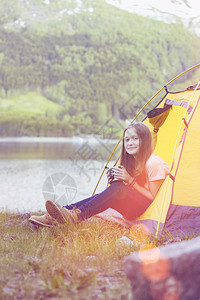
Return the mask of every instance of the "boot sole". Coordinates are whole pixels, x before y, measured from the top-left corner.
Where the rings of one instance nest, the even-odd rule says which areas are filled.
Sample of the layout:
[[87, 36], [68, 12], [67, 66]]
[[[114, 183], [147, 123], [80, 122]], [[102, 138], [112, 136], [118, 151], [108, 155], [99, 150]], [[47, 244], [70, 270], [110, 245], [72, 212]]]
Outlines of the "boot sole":
[[30, 217], [28, 221], [33, 224], [41, 227], [48, 227], [49, 228], [54, 226], [52, 225], [48, 225], [46, 224], [31, 218]]
[[52, 217], [61, 224], [67, 223], [68, 221], [62, 213], [59, 207], [56, 203], [49, 200], [47, 200], [45, 206], [46, 204], [46, 209], [50, 216]]

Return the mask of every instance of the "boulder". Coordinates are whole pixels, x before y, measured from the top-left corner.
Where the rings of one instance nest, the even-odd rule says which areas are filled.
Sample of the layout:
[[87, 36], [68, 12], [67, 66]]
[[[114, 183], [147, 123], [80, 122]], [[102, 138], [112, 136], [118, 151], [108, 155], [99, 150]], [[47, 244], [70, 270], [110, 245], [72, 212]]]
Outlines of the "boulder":
[[134, 300], [200, 300], [200, 237], [197, 238], [156, 248], [156, 247], [150, 250], [136, 252], [131, 254], [125, 258], [124, 265], [125, 272], [131, 283], [132, 294]]

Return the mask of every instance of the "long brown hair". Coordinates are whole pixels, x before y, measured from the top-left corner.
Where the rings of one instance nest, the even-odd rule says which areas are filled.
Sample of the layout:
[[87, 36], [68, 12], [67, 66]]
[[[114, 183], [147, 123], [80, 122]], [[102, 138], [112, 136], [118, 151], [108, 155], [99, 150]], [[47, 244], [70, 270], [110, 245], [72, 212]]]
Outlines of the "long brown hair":
[[[124, 130], [123, 137], [123, 142], [120, 161], [120, 164], [124, 166], [128, 173], [137, 180], [137, 182], [143, 185], [146, 182], [147, 178], [146, 168], [145, 168], [147, 160], [148, 160], [152, 153], [152, 137], [151, 133], [149, 129], [146, 125], [141, 122], [137, 122], [139, 123], [132, 123]], [[124, 142], [124, 138], [126, 131], [131, 128], [134, 128], [139, 138], [139, 151], [137, 154], [137, 161], [134, 156], [127, 153], [125, 149]]]

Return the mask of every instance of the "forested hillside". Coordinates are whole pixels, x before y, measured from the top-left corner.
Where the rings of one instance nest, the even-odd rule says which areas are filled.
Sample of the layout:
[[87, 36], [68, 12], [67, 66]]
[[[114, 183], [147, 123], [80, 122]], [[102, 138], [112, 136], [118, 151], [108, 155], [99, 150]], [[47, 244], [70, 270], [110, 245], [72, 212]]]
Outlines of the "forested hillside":
[[[0, 104], [0, 120], [1, 124], [0, 135], [12, 135], [8, 124], [18, 122], [13, 135], [60, 135], [87, 134], [91, 132], [91, 127], [95, 132], [110, 118], [123, 120], [131, 116], [121, 114], [121, 108], [135, 93], [139, 93], [143, 96], [132, 102], [133, 112], [143, 105], [145, 100], [176, 74], [199, 62], [200, 39], [185, 30], [181, 24], [166, 24], [160, 21], [155, 21], [122, 11], [107, 4], [103, 0], [89, 1], [44, 1], [40, 0], [18, 1], [16, 5], [12, 0], [0, 4], [2, 13], [0, 21]], [[28, 99], [30, 90], [56, 103], [60, 106], [60, 114], [49, 114], [50, 109], [37, 115], [29, 109], [22, 113], [18, 114], [17, 108], [10, 104], [12, 99], [18, 100], [18, 96], [25, 94]], [[38, 123], [40, 119], [41, 127], [51, 126], [52, 131], [34, 129], [33, 123]], [[70, 130], [57, 130], [67, 126], [70, 122]], [[6, 113], [4, 108], [5, 104], [4, 98], [8, 98]], [[30, 100], [34, 102], [34, 96]], [[24, 104], [19, 101], [20, 105]]]

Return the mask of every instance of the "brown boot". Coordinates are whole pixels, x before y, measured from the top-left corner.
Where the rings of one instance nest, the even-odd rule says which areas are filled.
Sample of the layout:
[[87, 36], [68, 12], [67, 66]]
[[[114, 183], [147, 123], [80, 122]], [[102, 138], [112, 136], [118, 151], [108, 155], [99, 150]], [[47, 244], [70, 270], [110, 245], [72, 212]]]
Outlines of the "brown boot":
[[68, 223], [78, 223], [78, 217], [77, 215], [80, 211], [76, 209], [69, 210], [60, 206], [58, 203], [48, 200], [46, 202], [46, 209], [50, 216], [56, 220], [61, 224]]
[[56, 220], [55, 220], [47, 213], [41, 216], [34, 216], [34, 215], [30, 217], [28, 221], [33, 224], [36, 225], [46, 227], [51, 227], [56, 226]]

